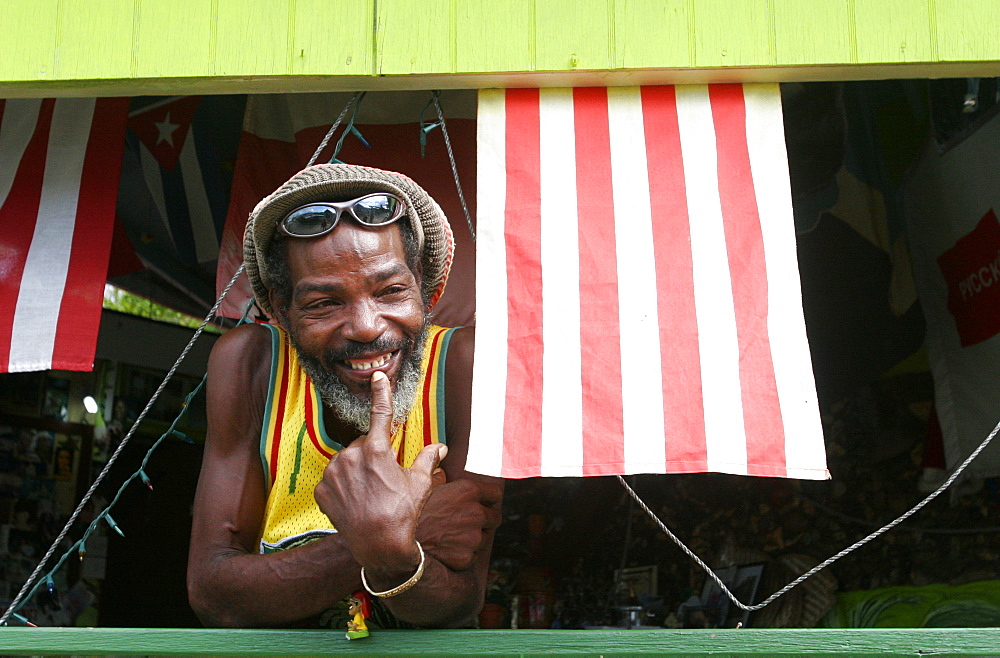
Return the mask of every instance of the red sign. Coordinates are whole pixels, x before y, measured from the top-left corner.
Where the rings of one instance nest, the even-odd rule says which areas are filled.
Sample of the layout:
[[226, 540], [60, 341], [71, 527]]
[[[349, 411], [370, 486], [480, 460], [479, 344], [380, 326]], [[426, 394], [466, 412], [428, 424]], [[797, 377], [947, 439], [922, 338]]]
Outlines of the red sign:
[[938, 263], [948, 287], [948, 308], [955, 319], [962, 347], [973, 345], [989, 339], [1000, 332], [1000, 223], [991, 208], [983, 217], [973, 231], [956, 241], [955, 245], [938, 258]]

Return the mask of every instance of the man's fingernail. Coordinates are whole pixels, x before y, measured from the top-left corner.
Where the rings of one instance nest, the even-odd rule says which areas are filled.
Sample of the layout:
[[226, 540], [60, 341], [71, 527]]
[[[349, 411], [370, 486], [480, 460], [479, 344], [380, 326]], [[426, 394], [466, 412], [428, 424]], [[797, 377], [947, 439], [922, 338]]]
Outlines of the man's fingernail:
[[439, 450], [439, 458], [443, 460], [446, 457], [448, 453], [448, 449], [447, 445], [442, 445], [442, 446]]
[[372, 382], [379, 381], [386, 379], [386, 376], [384, 372], [380, 371], [376, 371], [372, 376]]

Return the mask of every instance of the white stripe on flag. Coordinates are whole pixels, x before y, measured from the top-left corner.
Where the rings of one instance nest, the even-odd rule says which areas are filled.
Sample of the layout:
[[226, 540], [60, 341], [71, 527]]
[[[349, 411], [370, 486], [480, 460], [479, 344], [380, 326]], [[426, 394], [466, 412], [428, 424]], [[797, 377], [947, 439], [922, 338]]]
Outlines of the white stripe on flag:
[[507, 381], [507, 305], [506, 254], [504, 231], [506, 195], [506, 129], [505, 94], [503, 90], [481, 90], [479, 94], [479, 117], [477, 125], [477, 259], [476, 295], [478, 300], [496, 300], [494, 304], [482, 304], [477, 309], [476, 345], [490, 345], [490, 351], [476, 349], [473, 374], [474, 393], [471, 404], [470, 446], [474, 442], [478, 449], [469, 451], [466, 470], [480, 473], [499, 473], [502, 464], [504, 417]]
[[543, 345], [542, 420], [541, 471], [542, 476], [580, 476], [583, 471], [583, 426], [579, 296], [569, 292], [580, 290], [574, 109], [572, 89], [542, 89], [539, 94], [541, 234]]
[[11, 371], [41, 370], [51, 366], [55, 337], [70, 258], [81, 178], [96, 102], [94, 98], [56, 99], [51, 123], [43, 184], [34, 234], [26, 260], [13, 321], [10, 355]]
[[743, 474], [747, 472], [746, 440], [743, 417], [736, 322], [718, 182], [718, 163], [713, 119], [707, 85], [677, 86], [677, 111], [690, 221], [695, 306], [699, 337], [708, 471]]
[[639, 87], [608, 88], [608, 113], [618, 277], [618, 301], [621, 354], [624, 472], [628, 474], [663, 469], [666, 461], [656, 277], [651, 207], [641, 96]]
[[3, 129], [0, 133], [0, 208], [6, 202], [24, 153], [34, 133], [43, 99], [8, 99], [3, 114]]
[[803, 365], [811, 362], [803, 315], [789, 180], [784, 174], [787, 168], [780, 96], [776, 84], [744, 85], [748, 148], [761, 226], [768, 282], [768, 326], [777, 391], [785, 432], [785, 452], [788, 477], [815, 478], [818, 472], [825, 473], [826, 468], [817, 468], [825, 463], [825, 448], [812, 369]]
[[169, 221], [165, 198], [160, 164], [143, 142], [139, 142], [140, 166], [149, 191], [169, 237], [173, 241], [172, 233]]
[[189, 131], [179, 155], [178, 166], [180, 167], [194, 242], [197, 262], [202, 263], [216, 259], [218, 255], [219, 243], [216, 235], [214, 219], [208, 197], [196, 148], [193, 127]]

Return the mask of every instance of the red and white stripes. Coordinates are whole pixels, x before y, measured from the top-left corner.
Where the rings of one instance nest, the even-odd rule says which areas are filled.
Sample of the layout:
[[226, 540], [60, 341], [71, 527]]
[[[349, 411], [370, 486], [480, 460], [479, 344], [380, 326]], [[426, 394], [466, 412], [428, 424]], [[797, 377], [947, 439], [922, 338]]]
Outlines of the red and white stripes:
[[69, 98], [0, 100], [0, 306], [6, 310], [0, 314], [0, 373], [52, 369], [88, 370], [92, 369], [111, 242], [128, 99]]
[[825, 452], [802, 313], [778, 85], [719, 85], [715, 86], [492, 90], [480, 92], [478, 145], [477, 348], [468, 470], [506, 477], [563, 476], [710, 471], [782, 477], [826, 478]]

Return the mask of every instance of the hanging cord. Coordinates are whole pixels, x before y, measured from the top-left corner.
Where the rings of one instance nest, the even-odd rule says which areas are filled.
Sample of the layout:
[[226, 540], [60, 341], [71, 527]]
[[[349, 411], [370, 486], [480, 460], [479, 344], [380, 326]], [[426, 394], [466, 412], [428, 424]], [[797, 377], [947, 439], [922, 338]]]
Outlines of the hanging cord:
[[347, 103], [321, 142], [308, 162], [306, 166], [310, 166], [314, 164], [323, 150], [325, 149], [333, 135], [347, 113], [363, 95], [363, 92], [355, 92], [352, 97]]
[[[21, 601], [71, 528], [133, 435], [140, 424], [173, 376], [175, 372], [218, 309], [223, 300], [245, 268], [245, 264], [241, 264], [189, 341], [167, 373], [116, 449], [84, 495], [60, 532], [1, 617], [0, 626], [6, 625], [7, 621], [19, 606]], [[98, 517], [110, 518], [104, 513]]]
[[370, 145], [360, 132], [355, 125], [355, 120], [361, 104], [367, 92], [356, 92], [351, 101], [353, 107], [350, 118], [336, 145], [328, 163], [335, 163], [344, 164], [337, 157], [342, 149], [345, 139], [348, 134], [354, 134], [362, 143], [365, 147], [370, 148]]
[[759, 604], [749, 605], [740, 602], [709, 566], [668, 529], [652, 510], [642, 501], [636, 493], [621, 476], [617, 476], [620, 483], [667, 536], [685, 553], [703, 569], [737, 607], [748, 612], [760, 610], [811, 576], [898, 525], [917, 512], [952, 485], [969, 464], [984, 450], [1000, 430], [1000, 421], [986, 438], [962, 463], [944, 483], [909, 510], [894, 520], [814, 567], [771, 595]]
[[438, 117], [438, 122], [441, 127], [457, 191], [468, 227], [474, 243], [476, 240], [476, 234], [460, 181], [458, 172], [450, 139], [448, 132], [440, 99], [440, 90], [434, 90], [431, 102], [434, 104]]

